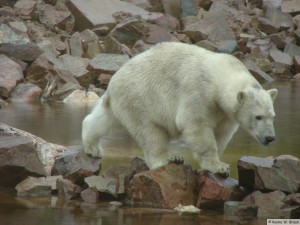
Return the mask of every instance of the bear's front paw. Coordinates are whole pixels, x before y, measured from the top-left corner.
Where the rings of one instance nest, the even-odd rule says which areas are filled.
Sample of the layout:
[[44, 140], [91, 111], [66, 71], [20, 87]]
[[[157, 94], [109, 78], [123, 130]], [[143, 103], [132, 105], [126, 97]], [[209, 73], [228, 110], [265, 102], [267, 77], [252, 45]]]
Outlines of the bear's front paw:
[[169, 160], [168, 158], [169, 163], [182, 164], [184, 164], [184, 161], [183, 157], [178, 156], [175, 156], [171, 157]]
[[102, 152], [103, 150], [101, 146], [84, 146], [84, 151], [87, 155], [97, 158], [102, 158]]
[[221, 175], [227, 177], [229, 176], [230, 168], [229, 164], [228, 164], [221, 162], [217, 162], [211, 163], [205, 162], [207, 163], [202, 163], [201, 168], [202, 166], [202, 169], [209, 171], [213, 173], [216, 173]]

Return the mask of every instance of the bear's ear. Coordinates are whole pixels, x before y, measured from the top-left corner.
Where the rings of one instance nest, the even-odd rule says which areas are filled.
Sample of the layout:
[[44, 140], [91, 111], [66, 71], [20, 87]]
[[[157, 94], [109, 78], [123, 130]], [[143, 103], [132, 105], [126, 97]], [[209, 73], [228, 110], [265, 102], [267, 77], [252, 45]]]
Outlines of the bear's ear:
[[240, 91], [237, 96], [238, 101], [241, 105], [245, 100], [246, 96], [246, 92], [242, 91]]
[[278, 93], [278, 90], [276, 89], [271, 89], [267, 91], [270, 95], [273, 101], [274, 101]]

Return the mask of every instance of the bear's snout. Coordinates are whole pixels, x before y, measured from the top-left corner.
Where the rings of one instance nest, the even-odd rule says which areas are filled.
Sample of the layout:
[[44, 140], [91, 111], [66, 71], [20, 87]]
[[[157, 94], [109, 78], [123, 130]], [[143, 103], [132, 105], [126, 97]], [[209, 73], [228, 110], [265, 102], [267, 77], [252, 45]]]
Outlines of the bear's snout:
[[269, 144], [275, 140], [275, 136], [267, 136], [266, 135], [265, 140], [266, 145], [268, 145]]

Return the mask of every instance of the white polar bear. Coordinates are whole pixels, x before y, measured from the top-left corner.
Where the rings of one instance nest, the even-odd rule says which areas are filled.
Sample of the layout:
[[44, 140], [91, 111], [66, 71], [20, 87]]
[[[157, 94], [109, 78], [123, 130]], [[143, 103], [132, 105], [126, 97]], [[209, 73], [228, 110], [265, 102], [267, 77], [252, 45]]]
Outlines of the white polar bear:
[[170, 139], [177, 138], [182, 135], [192, 152], [194, 157], [203, 169], [216, 173], [229, 174], [229, 165], [220, 161], [220, 157], [239, 125], [247, 131], [257, 140], [264, 145], [267, 145], [275, 139], [273, 123], [274, 117], [273, 101], [278, 93], [276, 89], [266, 91], [261, 86], [252, 76], [241, 62], [233, 56], [220, 53], [215, 53], [193, 45], [178, 43], [160, 43], [127, 62], [112, 78], [102, 101], [98, 103], [92, 112], [83, 120], [82, 138], [86, 153], [96, 157], [101, 157], [102, 150], [99, 140], [102, 136], [122, 130], [127, 132], [136, 140], [143, 151], [147, 165], [152, 169], [162, 166], [168, 163], [166, 148]]

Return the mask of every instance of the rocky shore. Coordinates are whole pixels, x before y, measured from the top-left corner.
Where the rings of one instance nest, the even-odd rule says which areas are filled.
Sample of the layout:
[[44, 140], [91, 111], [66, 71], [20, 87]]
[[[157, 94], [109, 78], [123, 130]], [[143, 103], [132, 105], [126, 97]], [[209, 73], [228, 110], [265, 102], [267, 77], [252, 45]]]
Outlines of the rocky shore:
[[214, 0], [160, 0], [156, 1], [144, 0], [91, 0], [87, 2], [76, 0], [21, 0], [17, 1], [3, 0], [0, 4], [0, 104], [4, 105], [8, 101], [34, 101], [38, 99], [43, 102], [50, 99], [74, 103], [89, 102], [95, 102], [103, 92], [113, 74], [129, 59], [157, 43], [165, 41], [178, 41], [194, 44], [214, 51], [232, 54], [241, 59], [256, 78], [262, 82], [268, 82], [274, 79], [289, 79], [299, 77], [300, 69], [300, 5], [299, 0], [281, 0], [277, 1], [263, 0], [245, 0], [241, 1], [231, 0], [222, 1]]
[[211, 209], [215, 210], [224, 209], [224, 215], [230, 218], [234, 217], [283, 218], [300, 218], [300, 175], [299, 170], [300, 162], [298, 158], [288, 155], [276, 157], [261, 158], [249, 156], [242, 157], [238, 163], [238, 170], [239, 176], [238, 180], [229, 177], [225, 178], [218, 175], [203, 171], [197, 171], [188, 165], [171, 163], [165, 166], [150, 171], [141, 158], [132, 158], [130, 166], [111, 165], [107, 170], [101, 172], [101, 160], [89, 157], [84, 152], [82, 146], [72, 146], [66, 147], [50, 143], [29, 133], [16, 129], [0, 122], [0, 173], [1, 177], [0, 188], [15, 189], [17, 197], [45, 197], [56, 196], [65, 200], [76, 199], [90, 203], [96, 203], [110, 199], [119, 204], [126, 204], [134, 206], [173, 209], [179, 206], [192, 206], [202, 209]]
[[[224, 1], [212, 0], [88, 0], [1, 0], [0, 5], [0, 108], [11, 102], [46, 101], [52, 100], [75, 104], [94, 103], [103, 93], [114, 73], [128, 60], [159, 42], [168, 41], [178, 41], [197, 45], [218, 52], [224, 52], [235, 56], [242, 60], [253, 75], [261, 82], [269, 82], [275, 79], [300, 79], [300, 0], [228, 0]], [[113, 165], [105, 171], [101, 171], [101, 160], [85, 155], [81, 146], [62, 146], [50, 143], [31, 134], [0, 123], [0, 188], [15, 188], [16, 195], [29, 197], [58, 195], [59, 198], [70, 199], [78, 198], [91, 203], [100, 201], [108, 197], [122, 203], [154, 207], [173, 209], [179, 205], [191, 205], [201, 208], [223, 208], [227, 217], [246, 216], [264, 218], [300, 218], [300, 160], [292, 156], [281, 156], [274, 158], [259, 158], [248, 156], [243, 157], [238, 161], [239, 180], [221, 177], [210, 173], [196, 171], [187, 165], [171, 163], [155, 170], [149, 170], [141, 158], [133, 158], [129, 167]]]

